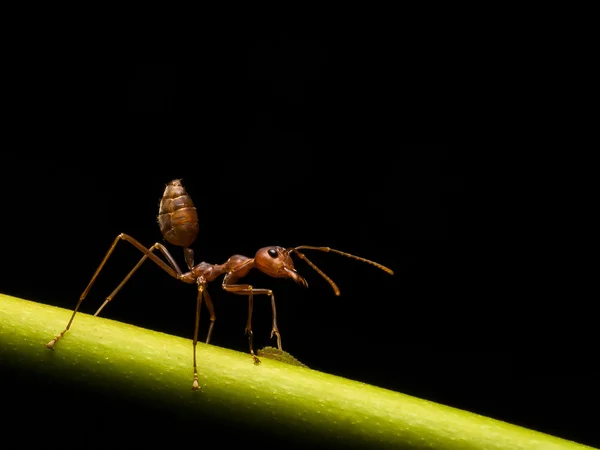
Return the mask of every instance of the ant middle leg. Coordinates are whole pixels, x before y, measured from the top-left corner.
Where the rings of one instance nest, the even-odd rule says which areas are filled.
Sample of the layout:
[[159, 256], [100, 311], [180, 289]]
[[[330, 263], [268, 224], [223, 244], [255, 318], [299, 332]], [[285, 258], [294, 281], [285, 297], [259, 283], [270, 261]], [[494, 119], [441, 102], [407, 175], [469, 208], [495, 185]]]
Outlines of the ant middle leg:
[[[207, 332], [206, 344], [209, 344], [211, 337], [216, 317], [212, 300], [209, 294], [208, 290], [204, 290], [204, 297], [207, 308], [209, 312], [210, 318], [210, 323], [208, 333]], [[204, 280], [203, 283], [207, 283]]]
[[260, 360], [255, 354], [253, 348], [253, 334], [251, 322], [253, 310], [253, 293], [251, 289], [248, 295], [248, 317], [245, 332], [248, 335], [250, 352], [255, 364], [259, 364]]
[[200, 315], [203, 296], [205, 292], [205, 284], [200, 282], [198, 284], [198, 291], [196, 311], [195, 318], [195, 325], [193, 339], [193, 379], [192, 390], [197, 390], [200, 388], [198, 379], [196, 349], [198, 338]]

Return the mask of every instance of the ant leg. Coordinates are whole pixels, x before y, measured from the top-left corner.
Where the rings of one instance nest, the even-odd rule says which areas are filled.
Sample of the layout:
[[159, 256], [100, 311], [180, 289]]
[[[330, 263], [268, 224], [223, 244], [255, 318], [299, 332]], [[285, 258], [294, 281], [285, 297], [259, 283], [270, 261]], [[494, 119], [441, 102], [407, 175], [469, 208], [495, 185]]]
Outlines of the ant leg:
[[[125, 284], [143, 263], [148, 257], [145, 253], [136, 265], [122, 281], [112, 293], [107, 297], [105, 301], [95, 313], [94, 316], [98, 316], [101, 311], [116, 295], [122, 288]], [[168, 251], [163, 245], [159, 243], [155, 243], [152, 247], [149, 248], [149, 252], [153, 252], [154, 250], [158, 248], [171, 266], [178, 274], [182, 273], [179, 267], [173, 258]]]
[[197, 344], [199, 327], [200, 315], [202, 301], [203, 295], [205, 291], [205, 285], [199, 283], [198, 288], [197, 305], [195, 319], [195, 326], [193, 340], [193, 364], [194, 376], [193, 381], [192, 390], [198, 390], [199, 388], [197, 368], [196, 348]]
[[[273, 293], [270, 289], [258, 289], [254, 288], [250, 285], [242, 284], [229, 284], [229, 280], [234, 276], [232, 271], [225, 276], [221, 287], [226, 291], [239, 295], [248, 295], [251, 299], [253, 295], [269, 295], [271, 298], [271, 302], [273, 310], [273, 324], [271, 336], [276, 335], [278, 342], [278, 346], [281, 350], [281, 338], [276, 322], [276, 316], [275, 301]], [[251, 329], [251, 325], [252, 307], [249, 300], [249, 312], [247, 326]], [[251, 342], [251, 354], [256, 361], [258, 359], [254, 354]], [[250, 332], [248, 336], [252, 336]]]
[[[174, 268], [168, 265], [156, 255], [149, 250], [132, 237], [122, 233], [116, 237], [83, 293], [81, 295], [77, 304], [65, 329], [49, 342], [45, 345], [48, 349], [52, 349], [58, 340], [68, 331], [81, 304], [89, 292], [100, 272], [113, 252], [117, 244], [120, 240], [124, 240], [130, 243], [144, 254], [144, 258], [136, 265], [136, 269], [145, 258], [149, 258], [168, 274], [177, 279], [181, 273], [174, 260], [163, 246], [163, 253], [174, 266]], [[123, 282], [118, 289], [122, 286]], [[130, 275], [134, 272], [132, 271]]]
[[259, 358], [254, 354], [253, 345], [253, 334], [251, 322], [253, 310], [253, 293], [251, 289], [248, 295], [248, 317], [245, 332], [248, 336], [250, 353], [254, 360], [255, 365], [260, 363]]
[[216, 319], [215, 311], [214, 313], [214, 307], [210, 296], [208, 290], [204, 290], [204, 296], [206, 305], [209, 312], [211, 322], [209, 328], [206, 341], [206, 345], [210, 343], [213, 327]]
[[273, 335], [275, 335], [277, 339], [277, 344], [280, 351], [282, 350], [281, 337], [277, 326], [276, 315], [276, 308], [274, 296], [272, 292], [271, 291], [270, 298], [271, 296], [272, 314], [272, 329], [271, 333], [270, 338], [273, 338]]

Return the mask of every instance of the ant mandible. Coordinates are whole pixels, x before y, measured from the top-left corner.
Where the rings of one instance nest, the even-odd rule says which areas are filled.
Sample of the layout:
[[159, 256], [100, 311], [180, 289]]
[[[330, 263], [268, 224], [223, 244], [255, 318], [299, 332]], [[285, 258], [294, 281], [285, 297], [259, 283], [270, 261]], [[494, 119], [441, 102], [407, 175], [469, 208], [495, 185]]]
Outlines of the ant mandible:
[[[393, 271], [382, 265], [364, 258], [327, 247], [301, 246], [290, 248], [275, 246], [265, 247], [258, 250], [253, 258], [240, 255], [233, 255], [223, 264], [212, 264], [205, 262], [194, 265], [194, 252], [189, 246], [195, 241], [199, 231], [198, 218], [196, 209], [180, 180], [176, 179], [168, 183], [160, 203], [158, 221], [162, 235], [169, 243], [183, 248], [185, 260], [188, 267], [188, 272], [183, 272], [167, 249], [159, 241], [148, 249], [128, 234], [119, 234], [113, 242], [80, 298], [65, 329], [45, 345], [48, 349], [53, 349], [58, 340], [68, 331], [81, 304], [119, 241], [127, 241], [143, 253], [142, 257], [117, 287], [106, 299], [93, 316], [97, 316], [106, 305], [110, 302], [146, 259], [150, 259], [168, 274], [180, 281], [190, 284], [197, 284], [198, 290], [193, 341], [193, 390], [199, 389], [196, 356], [201, 305], [205, 301], [210, 317], [210, 324], [206, 340], [207, 345], [210, 340], [216, 318], [213, 304], [206, 286], [224, 273], [222, 288], [228, 292], [248, 297], [248, 317], [245, 331], [248, 335], [250, 352], [255, 364], [261, 363], [253, 349], [253, 334], [251, 324], [254, 295], [267, 295], [271, 298], [272, 314], [272, 326], [271, 337], [276, 336], [278, 349], [282, 350], [280, 333], [277, 325], [275, 299], [272, 290], [254, 287], [248, 284], [238, 284], [239, 280], [247, 275], [250, 270], [255, 268], [267, 275], [276, 278], [290, 278], [301, 286], [308, 287], [307, 281], [296, 271], [291, 256], [295, 255], [302, 259], [323, 277], [332, 287], [336, 296], [340, 296], [340, 291], [335, 283], [299, 250], [316, 250], [335, 253], [370, 264], [392, 275]], [[159, 250], [165, 258], [166, 262], [159, 258], [153, 251]]]

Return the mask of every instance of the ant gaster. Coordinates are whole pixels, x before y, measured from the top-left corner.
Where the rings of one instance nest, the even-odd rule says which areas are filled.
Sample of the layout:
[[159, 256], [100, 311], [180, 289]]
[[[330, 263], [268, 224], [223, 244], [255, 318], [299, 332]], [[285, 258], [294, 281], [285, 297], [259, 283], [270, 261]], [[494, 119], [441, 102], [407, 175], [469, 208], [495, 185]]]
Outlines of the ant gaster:
[[[247, 275], [250, 270], [255, 268], [267, 275], [276, 278], [290, 278], [301, 286], [308, 287], [307, 281], [296, 271], [291, 256], [295, 255], [302, 259], [323, 277], [333, 288], [335, 295], [341, 295], [338, 286], [299, 250], [316, 250], [335, 253], [370, 264], [393, 275], [392, 270], [375, 262], [327, 247], [301, 246], [290, 248], [275, 246], [265, 247], [258, 250], [253, 258], [240, 255], [232, 255], [224, 264], [212, 264], [205, 262], [194, 265], [194, 252], [189, 247], [195, 240], [199, 231], [197, 211], [180, 180], [176, 179], [167, 184], [160, 204], [158, 221], [162, 235], [170, 243], [183, 248], [185, 260], [189, 271], [184, 273], [166, 248], [159, 241], [148, 249], [128, 234], [119, 234], [113, 242], [80, 298], [65, 329], [45, 345], [48, 349], [53, 349], [57, 341], [68, 331], [81, 304], [119, 241], [127, 241], [144, 254], [140, 260], [94, 314], [95, 317], [114, 297], [142, 264], [148, 258], [174, 278], [189, 284], [196, 284], [198, 290], [193, 341], [193, 390], [199, 389], [196, 356], [196, 346], [198, 338], [199, 321], [202, 302], [205, 301], [210, 317], [210, 324], [206, 340], [207, 345], [210, 340], [216, 316], [211, 298], [207, 290], [207, 284], [224, 274], [222, 287], [225, 291], [248, 297], [248, 317], [245, 331], [248, 335], [250, 352], [255, 364], [261, 363], [253, 349], [253, 334], [251, 326], [254, 295], [266, 295], [270, 297], [272, 309], [272, 326], [271, 337], [276, 336], [278, 349], [282, 350], [280, 333], [277, 325], [275, 299], [272, 290], [254, 287], [248, 284], [238, 284], [239, 280]], [[154, 254], [155, 249], [161, 252], [166, 262]]]

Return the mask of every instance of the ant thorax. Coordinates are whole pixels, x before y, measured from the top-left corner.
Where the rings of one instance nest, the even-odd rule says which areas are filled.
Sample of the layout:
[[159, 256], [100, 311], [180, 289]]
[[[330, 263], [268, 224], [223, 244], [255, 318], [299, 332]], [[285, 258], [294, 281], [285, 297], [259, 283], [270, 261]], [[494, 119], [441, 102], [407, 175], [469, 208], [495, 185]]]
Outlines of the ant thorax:
[[190, 284], [195, 283], [197, 279], [201, 277], [207, 282], [211, 282], [226, 271], [225, 265], [214, 265], [206, 262], [202, 262], [191, 268], [193, 269], [189, 272], [181, 275], [181, 280], [185, 282]]

